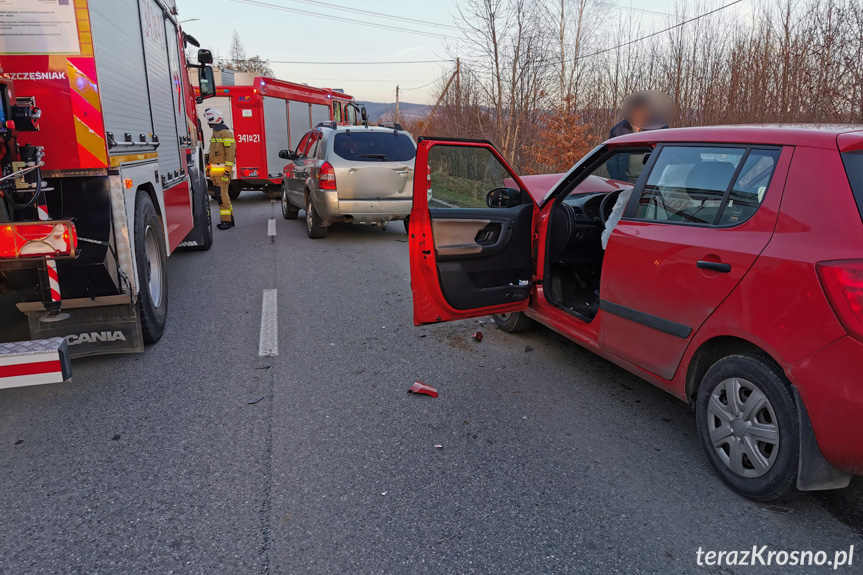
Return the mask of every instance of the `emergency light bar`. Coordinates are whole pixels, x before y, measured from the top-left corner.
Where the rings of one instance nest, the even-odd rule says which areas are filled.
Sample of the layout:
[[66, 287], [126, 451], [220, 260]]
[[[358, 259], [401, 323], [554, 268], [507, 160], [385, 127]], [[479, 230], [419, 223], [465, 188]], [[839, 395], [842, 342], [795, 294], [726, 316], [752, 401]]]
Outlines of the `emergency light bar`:
[[13, 259], [47, 257], [75, 257], [78, 240], [76, 231], [73, 222], [67, 221], [18, 222], [0, 224], [0, 259]]

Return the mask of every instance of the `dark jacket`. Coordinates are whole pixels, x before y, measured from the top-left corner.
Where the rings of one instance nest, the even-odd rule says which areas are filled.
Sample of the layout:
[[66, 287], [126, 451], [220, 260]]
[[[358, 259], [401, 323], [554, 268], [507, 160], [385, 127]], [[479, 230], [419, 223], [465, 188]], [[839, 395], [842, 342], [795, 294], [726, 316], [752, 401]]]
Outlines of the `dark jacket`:
[[[624, 154], [618, 154], [610, 159], [607, 163], [607, 169], [611, 178], [621, 181], [627, 181], [628, 157]], [[613, 138], [624, 135], [634, 133], [635, 131], [631, 124], [625, 119], [613, 127], [610, 132], [609, 138]], [[666, 125], [655, 129], [665, 129], [669, 127]], [[650, 131], [646, 129], [642, 131]]]

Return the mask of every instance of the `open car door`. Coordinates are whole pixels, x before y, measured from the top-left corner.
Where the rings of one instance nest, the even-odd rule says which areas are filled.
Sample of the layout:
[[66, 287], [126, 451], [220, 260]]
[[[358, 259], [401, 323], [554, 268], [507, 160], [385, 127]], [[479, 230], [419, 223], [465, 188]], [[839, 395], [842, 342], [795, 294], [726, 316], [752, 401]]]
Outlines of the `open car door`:
[[410, 259], [415, 325], [419, 325], [526, 310], [534, 274], [532, 242], [539, 210], [524, 185], [491, 144], [483, 141], [449, 140], [426, 138], [418, 142], [410, 223]]

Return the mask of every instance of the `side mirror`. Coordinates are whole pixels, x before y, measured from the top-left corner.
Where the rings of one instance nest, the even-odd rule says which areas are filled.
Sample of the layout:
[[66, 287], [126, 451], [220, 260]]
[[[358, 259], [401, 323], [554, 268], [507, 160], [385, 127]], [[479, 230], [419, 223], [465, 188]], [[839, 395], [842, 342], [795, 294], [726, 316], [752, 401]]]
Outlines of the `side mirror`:
[[488, 207], [497, 208], [508, 208], [520, 205], [522, 194], [520, 190], [509, 188], [499, 188], [488, 192], [486, 202]]
[[211, 51], [206, 49], [198, 49], [198, 61], [201, 66], [210, 65], [213, 63], [213, 57]]
[[294, 155], [292, 151], [290, 150], [281, 150], [278, 154], [279, 158], [283, 159], [287, 159], [289, 160], [294, 159]]
[[199, 68], [199, 84], [200, 94], [197, 98], [197, 102], [200, 103], [204, 100], [212, 97], [216, 95], [216, 87], [214, 73], [212, 67], [206, 65]]

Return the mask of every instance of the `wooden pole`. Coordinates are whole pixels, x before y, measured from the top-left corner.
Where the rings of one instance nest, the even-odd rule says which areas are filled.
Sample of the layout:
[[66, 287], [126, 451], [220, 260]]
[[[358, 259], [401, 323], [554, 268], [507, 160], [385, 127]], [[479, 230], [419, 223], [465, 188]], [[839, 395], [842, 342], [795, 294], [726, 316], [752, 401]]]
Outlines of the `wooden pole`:
[[400, 124], [400, 115], [399, 94], [399, 87], [397, 84], [396, 91], [396, 118], [395, 122]]
[[422, 137], [425, 132], [441, 102], [446, 95], [451, 85], [455, 79], [458, 73], [458, 68], [451, 76], [443, 91], [439, 97], [422, 128], [418, 137]]

